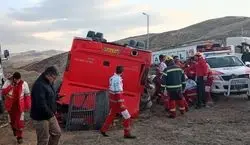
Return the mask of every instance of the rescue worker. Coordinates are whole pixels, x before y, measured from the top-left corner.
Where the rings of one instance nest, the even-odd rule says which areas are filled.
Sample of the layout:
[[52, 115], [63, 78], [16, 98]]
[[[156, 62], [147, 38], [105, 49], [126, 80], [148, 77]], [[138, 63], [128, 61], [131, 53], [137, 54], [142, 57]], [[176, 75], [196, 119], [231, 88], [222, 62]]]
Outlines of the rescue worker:
[[173, 58], [176, 65], [183, 69], [185, 68], [181, 61], [180, 60], [178, 56], [174, 56]]
[[169, 113], [170, 113], [169, 117], [171, 118], [175, 118], [176, 116], [176, 106], [177, 104], [182, 115], [185, 111], [185, 101], [183, 98], [182, 91], [184, 90], [185, 86], [185, 77], [184, 72], [180, 67], [175, 64], [173, 58], [171, 57], [167, 57], [166, 60], [167, 68], [163, 71], [162, 82], [162, 89], [166, 89], [170, 98], [169, 103]]
[[28, 84], [25, 81], [21, 80], [21, 75], [19, 72], [15, 72], [12, 77], [5, 81], [5, 82], [2, 88], [2, 94], [5, 98], [5, 108], [9, 115], [11, 127], [12, 127], [13, 133], [14, 135], [17, 139], [18, 144], [19, 144], [23, 143], [23, 139], [24, 119], [24, 113], [25, 111], [29, 111], [31, 105], [30, 92]]
[[196, 72], [197, 88], [198, 97], [197, 100], [196, 109], [198, 109], [202, 107], [202, 106], [204, 107], [206, 106], [205, 93], [205, 82], [204, 80], [208, 73], [208, 66], [205, 60], [200, 52], [199, 52], [195, 54], [194, 58], [196, 62], [195, 67]]
[[118, 66], [116, 67], [116, 71], [114, 74], [109, 80], [109, 94], [110, 110], [109, 114], [104, 123], [100, 131], [101, 131], [101, 133], [104, 137], [108, 137], [109, 136], [105, 133], [108, 131], [109, 127], [112, 123], [117, 114], [119, 113], [123, 116], [124, 120], [123, 119], [124, 134], [124, 138], [130, 139], [134, 139], [137, 137], [130, 134], [132, 133], [130, 131], [131, 127], [131, 116], [126, 107], [124, 104], [123, 93], [123, 84], [122, 80], [123, 68], [122, 66]]
[[206, 102], [208, 106], [207, 107], [211, 106], [212, 104], [213, 106], [213, 101], [211, 95], [211, 87], [213, 83], [212, 71], [210, 70], [209, 69], [208, 74], [205, 80], [205, 90], [206, 98]]
[[195, 64], [194, 57], [191, 57], [187, 62], [187, 64], [184, 70], [186, 75], [187, 75], [188, 79], [196, 80], [195, 79], [195, 75], [196, 77], [195, 70], [196, 72], [195, 68]]

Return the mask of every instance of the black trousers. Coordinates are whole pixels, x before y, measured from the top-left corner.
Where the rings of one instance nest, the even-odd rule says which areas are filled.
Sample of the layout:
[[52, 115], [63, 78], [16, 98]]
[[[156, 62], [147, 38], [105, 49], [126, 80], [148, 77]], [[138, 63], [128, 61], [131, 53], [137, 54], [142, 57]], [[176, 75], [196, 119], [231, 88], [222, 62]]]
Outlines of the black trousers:
[[183, 98], [183, 97], [182, 93], [180, 89], [176, 90], [168, 90], [168, 94], [171, 100], [182, 100]]
[[204, 78], [202, 75], [201, 77], [197, 77], [197, 95], [198, 93], [197, 104], [196, 103], [197, 107], [201, 107], [201, 105], [205, 105], [206, 104], [205, 97], [205, 83]]

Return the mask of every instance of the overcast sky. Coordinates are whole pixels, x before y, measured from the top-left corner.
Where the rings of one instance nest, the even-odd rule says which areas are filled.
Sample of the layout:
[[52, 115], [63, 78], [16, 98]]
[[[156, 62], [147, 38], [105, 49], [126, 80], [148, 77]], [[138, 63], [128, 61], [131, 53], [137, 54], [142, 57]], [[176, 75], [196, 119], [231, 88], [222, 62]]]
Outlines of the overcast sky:
[[12, 52], [17, 52], [31, 50], [45, 50], [49, 49], [70, 50], [72, 39], [75, 36], [86, 36], [87, 31], [91, 30], [103, 32], [107, 40], [111, 41], [127, 37], [146, 33], [146, 16], [142, 15], [142, 11], [150, 14], [150, 32], [153, 33], [161, 32], [178, 29], [204, 20], [226, 16], [250, 16], [250, 12], [249, 8], [250, 4], [250, 0], [0, 0], [0, 42], [3, 49], [7, 48]]

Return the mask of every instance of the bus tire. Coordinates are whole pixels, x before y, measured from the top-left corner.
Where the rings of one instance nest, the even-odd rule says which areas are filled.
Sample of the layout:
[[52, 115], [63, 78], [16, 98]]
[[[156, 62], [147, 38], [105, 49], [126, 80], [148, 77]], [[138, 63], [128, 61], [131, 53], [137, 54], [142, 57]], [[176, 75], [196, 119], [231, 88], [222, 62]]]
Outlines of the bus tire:
[[94, 119], [95, 117], [95, 129], [97, 130], [101, 129], [102, 126], [105, 121], [107, 116], [108, 116], [109, 110], [109, 100], [107, 92], [103, 91], [101, 91], [96, 94], [96, 106], [95, 111], [94, 115], [95, 113]]

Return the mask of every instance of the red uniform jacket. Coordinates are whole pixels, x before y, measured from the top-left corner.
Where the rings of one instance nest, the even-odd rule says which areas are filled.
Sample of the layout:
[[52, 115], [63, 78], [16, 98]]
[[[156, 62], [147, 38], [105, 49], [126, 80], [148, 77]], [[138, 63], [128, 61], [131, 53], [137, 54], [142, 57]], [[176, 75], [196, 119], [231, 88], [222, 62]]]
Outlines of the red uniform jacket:
[[13, 86], [10, 80], [7, 80], [3, 86], [2, 94], [5, 98], [5, 107], [8, 112], [11, 111], [12, 106], [14, 105], [18, 105], [18, 108], [20, 112], [23, 112], [29, 110], [31, 106], [31, 102], [30, 91], [27, 83], [26, 82], [21, 80], [16, 86]]
[[205, 60], [206, 59], [204, 59], [201, 57], [200, 57], [195, 65], [196, 75], [196, 76], [200, 77], [201, 76], [207, 76], [208, 72], [208, 66]]
[[188, 78], [194, 78], [196, 76], [195, 72], [196, 74], [195, 64], [190, 64], [186, 69], [185, 67], [185, 71], [184, 69], [186, 75], [187, 75]]

